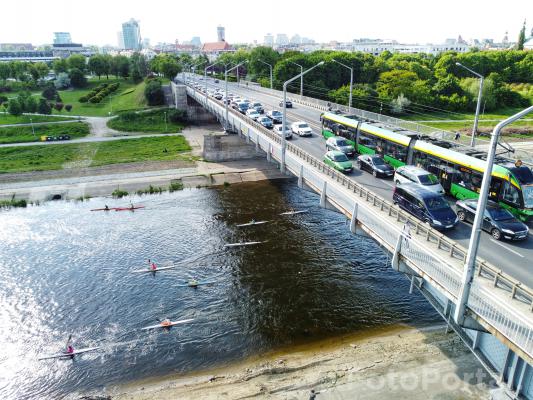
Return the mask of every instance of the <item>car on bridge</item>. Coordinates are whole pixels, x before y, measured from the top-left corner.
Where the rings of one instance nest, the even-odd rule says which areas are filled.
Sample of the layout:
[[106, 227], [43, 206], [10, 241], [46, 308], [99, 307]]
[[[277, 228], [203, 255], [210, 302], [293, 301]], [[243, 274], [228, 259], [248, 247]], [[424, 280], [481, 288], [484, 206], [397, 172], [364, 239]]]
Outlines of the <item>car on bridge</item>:
[[[497, 240], [505, 239], [510, 240], [523, 240], [527, 239], [529, 232], [528, 226], [515, 218], [510, 212], [502, 208], [495, 202], [488, 200], [486, 207], [484, 217], [481, 224], [482, 229], [491, 234], [492, 237]], [[456, 202], [458, 220], [473, 223], [476, 214], [478, 199], [468, 199], [466, 200], [460, 200]]]
[[[286, 108], [292, 108], [293, 106], [292, 102], [290, 100], [286, 100], [285, 105]], [[282, 107], [283, 107], [283, 100], [279, 102], [279, 106]]]
[[[278, 134], [280, 136], [282, 136], [283, 129], [283, 125], [281, 124], [275, 124], [273, 128], [274, 132]], [[292, 139], [292, 132], [290, 128], [286, 126], [285, 129], [285, 138], [288, 139]]]
[[250, 107], [254, 108], [259, 114], [264, 114], [264, 109], [261, 103], [257, 102], [252, 102], [254, 103], [251, 103]]
[[323, 159], [324, 163], [339, 171], [345, 173], [350, 173], [353, 169], [353, 164], [344, 153], [339, 151], [333, 150], [334, 151], [329, 151], [325, 154]]
[[298, 121], [291, 124], [291, 131], [299, 136], [312, 136], [312, 131], [308, 124], [306, 122], [302, 121]]
[[273, 129], [273, 124], [271, 119], [265, 116], [260, 116], [256, 121], [264, 127], [268, 129]]
[[357, 159], [357, 165], [360, 170], [365, 170], [371, 173], [376, 177], [386, 177], [388, 178], [394, 176], [394, 169], [388, 164], [384, 160], [382, 156], [376, 155], [371, 155], [366, 154], [360, 155]]
[[347, 142], [345, 138], [337, 136], [333, 136], [326, 140], [326, 150], [335, 150], [340, 151], [344, 153], [348, 156], [351, 157], [355, 155], [355, 151], [354, 147]]
[[423, 186], [430, 190], [434, 191], [441, 194], [445, 194], [444, 189], [435, 175], [429, 172], [422, 168], [410, 165], [406, 165], [397, 168], [395, 172], [393, 180], [397, 185], [404, 183], [413, 182]]
[[249, 107], [248, 105], [249, 103], [244, 102], [240, 102], [237, 104], [237, 108], [236, 108], [240, 113], [245, 114]]
[[250, 107], [247, 111], [246, 109], [246, 116], [250, 118], [255, 121], [260, 117], [260, 115], [255, 109], [251, 108]]
[[434, 192], [414, 183], [406, 183], [394, 188], [393, 197], [393, 202], [401, 208], [432, 227], [438, 230], [451, 229], [458, 223], [459, 219], [444, 197], [440, 194]]
[[272, 110], [268, 112], [267, 113], [267, 117], [271, 119], [274, 124], [278, 123], [282, 123], [282, 114], [280, 111], [276, 110]]

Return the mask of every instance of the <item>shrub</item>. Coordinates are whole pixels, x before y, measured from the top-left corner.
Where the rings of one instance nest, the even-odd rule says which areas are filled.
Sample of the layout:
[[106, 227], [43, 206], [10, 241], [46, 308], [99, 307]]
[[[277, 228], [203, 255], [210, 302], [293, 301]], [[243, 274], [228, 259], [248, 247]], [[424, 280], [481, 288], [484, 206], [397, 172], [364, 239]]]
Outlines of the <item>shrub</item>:
[[87, 84], [87, 80], [84, 74], [80, 69], [76, 68], [72, 68], [69, 73], [71, 84], [73, 87], [78, 88], [85, 87]]
[[99, 95], [98, 95], [91, 97], [89, 100], [89, 102], [94, 104], [97, 103], [101, 102], [101, 98], [102, 99]]
[[88, 101], [88, 97], [86, 96], [82, 96], [77, 100], [81, 103], [86, 103]]
[[181, 182], [172, 182], [169, 187], [169, 192], [180, 191], [178, 190], [183, 190], [183, 183]]
[[62, 112], [60, 111], [64, 108], [64, 104], [60, 102], [57, 102], [54, 107], [58, 112]]
[[6, 102], [8, 101], [8, 97], [3, 95], [0, 95], [0, 105], [1, 105]]
[[70, 104], [66, 104], [65, 106], [65, 110], [68, 112], [70, 112], [72, 109], [72, 105]]
[[157, 80], [151, 80], [146, 85], [144, 92], [145, 97], [147, 101], [148, 105], [152, 106], [156, 105], [160, 105], [164, 104], [165, 99], [161, 84], [161, 82]]
[[118, 188], [112, 192], [112, 196], [115, 198], [121, 198], [127, 196], [129, 193], [127, 191], [121, 190]]
[[39, 101], [39, 103], [37, 109], [38, 113], [47, 115], [51, 114], [51, 108], [48, 102], [43, 98], [42, 97]]
[[176, 109], [169, 109], [167, 113], [167, 114], [169, 121], [174, 123], [185, 122], [187, 119], [187, 115], [186, 110]]
[[23, 106], [18, 99], [10, 99], [8, 103], [8, 113], [14, 116], [18, 116], [22, 115], [23, 111]]
[[52, 85], [48, 85], [43, 91], [42, 93], [42, 97], [48, 100], [54, 100], [58, 93], [56, 87]]
[[132, 111], [128, 111], [119, 115], [118, 118], [123, 121], [128, 122], [134, 121], [138, 118], [136, 113]]

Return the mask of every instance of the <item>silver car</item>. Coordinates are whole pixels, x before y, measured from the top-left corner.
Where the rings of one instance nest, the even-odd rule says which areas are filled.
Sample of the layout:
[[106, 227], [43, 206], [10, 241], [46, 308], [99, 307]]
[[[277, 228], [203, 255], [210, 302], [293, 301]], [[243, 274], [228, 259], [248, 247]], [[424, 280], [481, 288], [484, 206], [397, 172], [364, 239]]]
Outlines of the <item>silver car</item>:
[[334, 136], [327, 139], [326, 144], [326, 150], [335, 150], [340, 151], [349, 156], [354, 156], [355, 152], [354, 147], [347, 142], [344, 138], [338, 136]]

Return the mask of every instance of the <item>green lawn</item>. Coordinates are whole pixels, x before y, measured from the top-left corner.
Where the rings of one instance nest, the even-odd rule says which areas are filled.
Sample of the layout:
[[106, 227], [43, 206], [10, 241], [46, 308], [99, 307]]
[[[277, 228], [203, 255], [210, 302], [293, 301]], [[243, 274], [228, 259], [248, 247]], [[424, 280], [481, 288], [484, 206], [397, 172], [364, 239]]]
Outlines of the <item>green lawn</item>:
[[144, 161], [179, 160], [187, 159], [183, 153], [189, 151], [190, 147], [183, 136], [173, 136], [171, 137], [155, 137], [112, 141], [108, 142], [50, 145], [19, 147], [10, 147], [0, 148], [0, 173], [24, 172], [50, 170], [56, 170], [68, 168], [98, 166], [112, 164], [138, 162]]
[[119, 131], [132, 132], [169, 133], [175, 133], [179, 132], [183, 129], [184, 125], [179, 123], [169, 122], [168, 113], [174, 111], [167, 108], [163, 109], [151, 110], [134, 114], [130, 113], [124, 114], [108, 121], [107, 125], [111, 128]]
[[11, 124], [24, 124], [32, 122], [34, 123], [43, 122], [55, 122], [63, 120], [73, 120], [78, 119], [75, 117], [70, 117], [66, 116], [62, 117], [57, 116], [35, 115], [27, 115], [15, 116], [5, 113], [0, 113], [0, 125]]
[[40, 136], [43, 135], [49, 136], [68, 135], [73, 139], [83, 137], [90, 133], [88, 124], [82, 122], [72, 122], [72, 123], [41, 125], [35, 125], [34, 128], [35, 136], [33, 133], [31, 126], [7, 127], [4, 128], [0, 127], [0, 144], [12, 143], [31, 142], [40, 141]]
[[[100, 80], [96, 79], [91, 79], [87, 87], [82, 89], [71, 89], [58, 91], [64, 104], [71, 104], [73, 107], [71, 113], [75, 115], [92, 116], [108, 116], [109, 113], [114, 114], [119, 111], [139, 109], [145, 107], [144, 91], [145, 83], [143, 82], [136, 84], [128, 80], [118, 79], [106, 79], [104, 78]], [[118, 82], [121, 84], [117, 91], [109, 95], [98, 104], [86, 103], [80, 103], [78, 99], [89, 92], [101, 83], [113, 83]], [[57, 114], [56, 109], [53, 114]], [[61, 114], [66, 113], [63, 110]]]

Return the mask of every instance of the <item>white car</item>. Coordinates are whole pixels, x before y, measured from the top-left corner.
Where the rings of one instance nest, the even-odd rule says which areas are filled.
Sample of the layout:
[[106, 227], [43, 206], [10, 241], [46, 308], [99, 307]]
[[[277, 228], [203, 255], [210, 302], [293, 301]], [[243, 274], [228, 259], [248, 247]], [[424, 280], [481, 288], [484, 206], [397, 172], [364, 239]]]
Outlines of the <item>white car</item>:
[[256, 121], [260, 116], [260, 115], [255, 109], [251, 108], [249, 108], [246, 112], [246, 116], [247, 116], [253, 120]]
[[312, 136], [312, 131], [308, 124], [306, 122], [302, 121], [298, 121], [291, 124], [291, 128], [292, 132], [300, 136]]
[[[273, 128], [274, 132], [281, 136], [283, 131], [283, 125], [281, 124], [275, 124]], [[291, 139], [292, 137], [292, 132], [290, 128], [286, 127], [285, 132], [285, 138], [287, 139]]]
[[433, 174], [427, 171], [422, 168], [410, 165], [406, 165], [397, 168], [395, 172], [393, 180], [398, 185], [405, 183], [410, 183], [412, 182], [422, 186], [432, 191], [440, 194], [444, 194], [445, 192], [437, 177]]

